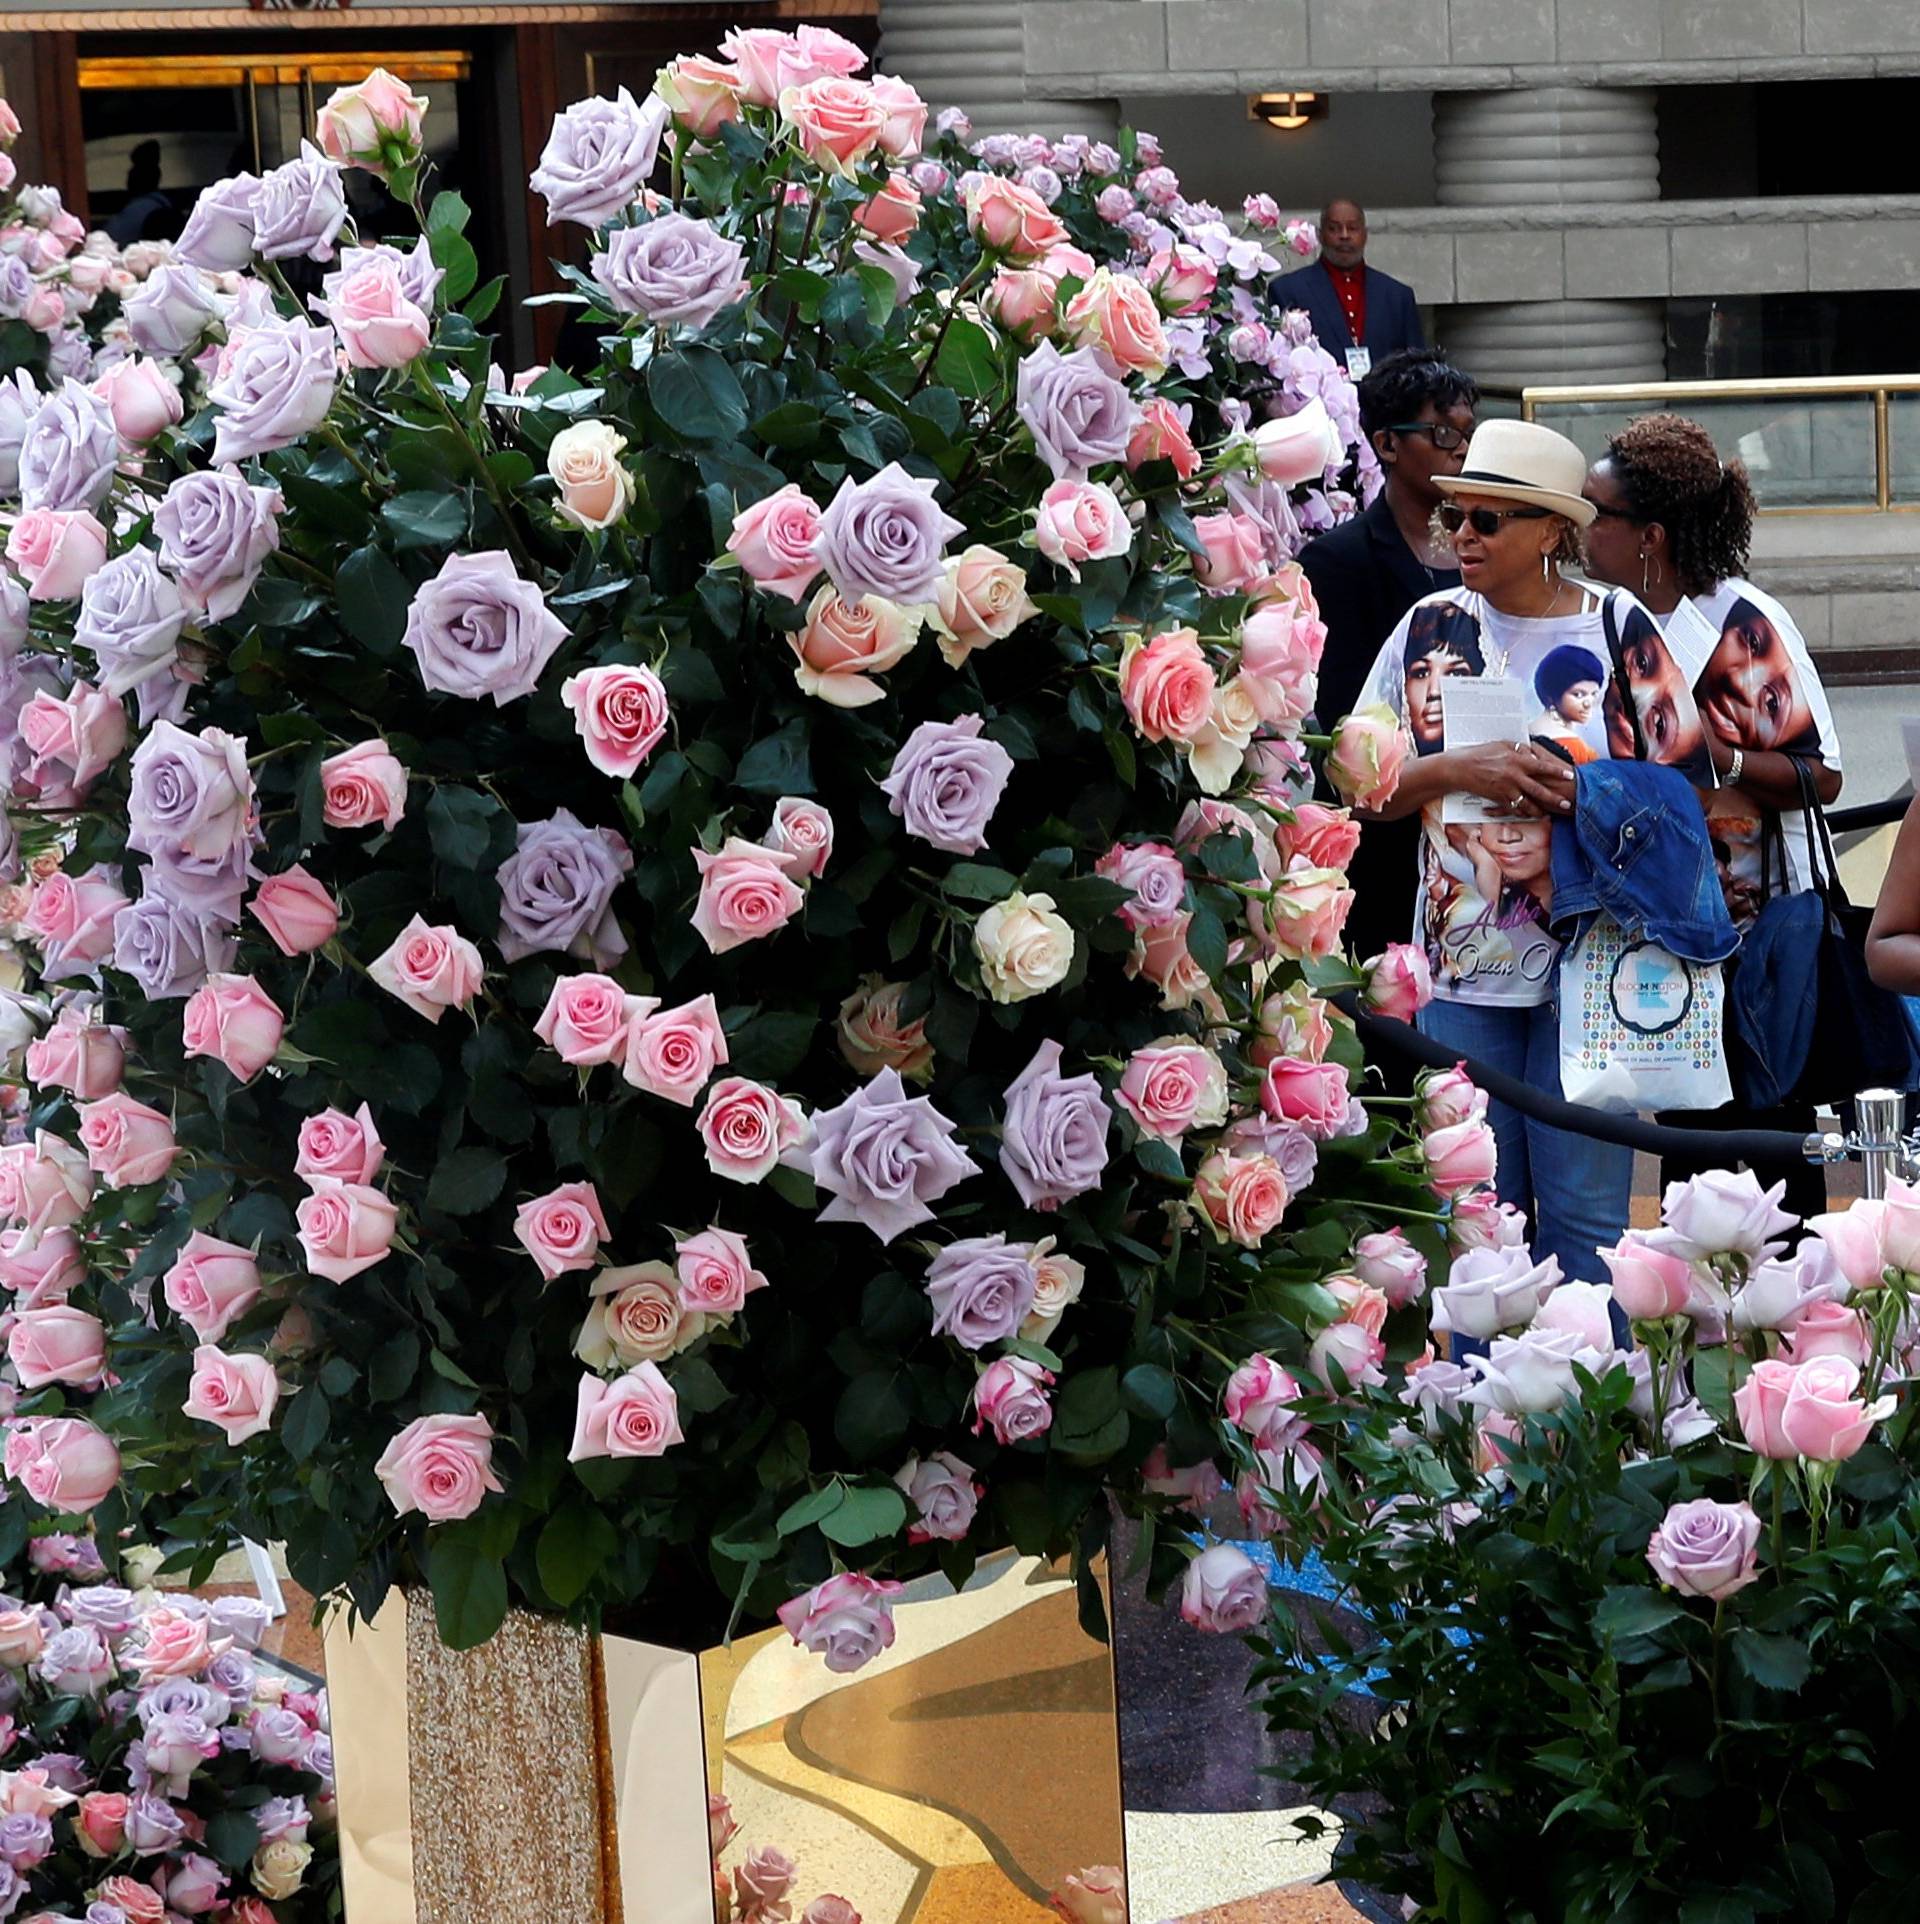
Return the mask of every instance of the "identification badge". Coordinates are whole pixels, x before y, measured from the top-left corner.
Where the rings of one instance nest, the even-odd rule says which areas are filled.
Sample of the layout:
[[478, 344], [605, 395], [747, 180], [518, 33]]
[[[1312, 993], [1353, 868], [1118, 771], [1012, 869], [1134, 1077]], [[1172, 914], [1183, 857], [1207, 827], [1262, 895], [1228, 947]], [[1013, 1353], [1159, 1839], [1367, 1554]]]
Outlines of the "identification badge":
[[1369, 373], [1371, 368], [1371, 355], [1369, 350], [1364, 347], [1350, 347], [1345, 354], [1347, 370], [1353, 380], [1358, 381]]

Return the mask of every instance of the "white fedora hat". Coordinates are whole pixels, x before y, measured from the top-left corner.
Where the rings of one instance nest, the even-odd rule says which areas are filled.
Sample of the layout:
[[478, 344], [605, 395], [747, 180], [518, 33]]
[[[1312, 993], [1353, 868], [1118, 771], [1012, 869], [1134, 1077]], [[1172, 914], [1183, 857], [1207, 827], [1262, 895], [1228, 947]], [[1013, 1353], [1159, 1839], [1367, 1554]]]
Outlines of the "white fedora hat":
[[1580, 495], [1589, 463], [1573, 440], [1536, 423], [1498, 418], [1480, 423], [1472, 435], [1460, 473], [1432, 476], [1435, 487], [1447, 495], [1470, 494], [1540, 505], [1568, 518], [1583, 528], [1592, 523], [1597, 510]]

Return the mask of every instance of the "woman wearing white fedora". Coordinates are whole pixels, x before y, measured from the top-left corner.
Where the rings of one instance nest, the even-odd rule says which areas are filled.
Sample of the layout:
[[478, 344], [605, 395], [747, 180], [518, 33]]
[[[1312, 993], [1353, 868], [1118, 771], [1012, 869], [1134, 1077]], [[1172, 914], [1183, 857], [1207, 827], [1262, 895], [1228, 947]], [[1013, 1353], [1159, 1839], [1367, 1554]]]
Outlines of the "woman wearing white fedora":
[[[1630, 659], [1661, 638], [1652, 617], [1629, 592], [1602, 591], [1575, 577], [1594, 507], [1582, 495], [1587, 463], [1571, 440], [1536, 424], [1501, 419], [1477, 427], [1459, 475], [1434, 477], [1446, 499], [1437, 516], [1459, 559], [1461, 582], [1414, 605], [1376, 659], [1364, 699], [1387, 704], [1405, 722], [1414, 752], [1385, 815], [1423, 817], [1415, 929], [1435, 978], [1435, 997], [1420, 1020], [1434, 1038], [1555, 1094], [1559, 1091], [1558, 1023], [1554, 1000], [1560, 945], [1548, 929], [1550, 884], [1543, 877], [1526, 889], [1497, 886], [1487, 838], [1512, 834], [1500, 825], [1571, 815], [1576, 762], [1620, 753], [1620, 736], [1598, 702], [1569, 705], [1549, 743], [1536, 739], [1513, 745], [1538, 710], [1537, 673], [1556, 651], [1573, 650], [1604, 665]], [[1499, 1145], [1498, 1192], [1532, 1218], [1536, 1255], [1554, 1254], [1568, 1278], [1606, 1280], [1597, 1252], [1628, 1225], [1632, 1152], [1531, 1122], [1498, 1102], [1490, 1113]], [[1650, 758], [1676, 763], [1710, 786], [1692, 699], [1682, 684], [1679, 712], [1654, 714], [1652, 697], [1628, 676]], [[1474, 681], [1474, 710], [1456, 700], [1449, 724], [1448, 688]]]

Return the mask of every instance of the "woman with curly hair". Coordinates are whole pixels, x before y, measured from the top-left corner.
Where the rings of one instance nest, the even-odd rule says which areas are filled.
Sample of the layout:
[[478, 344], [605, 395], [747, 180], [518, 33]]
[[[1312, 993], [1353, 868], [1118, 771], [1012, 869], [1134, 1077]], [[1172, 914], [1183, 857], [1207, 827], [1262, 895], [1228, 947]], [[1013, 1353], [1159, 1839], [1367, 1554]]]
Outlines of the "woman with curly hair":
[[[1726, 848], [1722, 882], [1736, 926], [1749, 925], [1769, 895], [1809, 887], [1799, 768], [1804, 767], [1822, 804], [1831, 804], [1842, 788], [1839, 747], [1827, 699], [1803, 638], [1785, 607], [1745, 578], [1756, 505], [1741, 463], [1724, 462], [1701, 424], [1671, 413], [1640, 416], [1614, 437], [1591, 469], [1583, 493], [1596, 512], [1588, 537], [1589, 564], [1597, 578], [1629, 586], [1661, 623], [1668, 650], [1692, 685], [1718, 784], [1705, 798], [1716, 848]], [[1723, 1111], [1662, 1119], [1705, 1127], [1811, 1128], [1812, 1110], [1750, 1112], [1737, 1104]], [[1787, 1206], [1804, 1215], [1825, 1207], [1821, 1173], [1797, 1161], [1762, 1172], [1763, 1180], [1788, 1180]], [[1696, 1165], [1669, 1158], [1662, 1173], [1674, 1180], [1713, 1165], [1709, 1156]], [[1778, 828], [1786, 860], [1763, 864], [1762, 849]]]

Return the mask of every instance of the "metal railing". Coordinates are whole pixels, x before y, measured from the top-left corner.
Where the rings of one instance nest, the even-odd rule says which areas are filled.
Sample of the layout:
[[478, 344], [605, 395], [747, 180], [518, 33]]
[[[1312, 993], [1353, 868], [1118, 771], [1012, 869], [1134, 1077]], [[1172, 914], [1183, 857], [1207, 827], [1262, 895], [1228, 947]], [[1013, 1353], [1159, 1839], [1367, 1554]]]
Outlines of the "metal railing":
[[1670, 409], [1698, 417], [1725, 455], [1738, 454], [1747, 468], [1763, 514], [1920, 512], [1920, 374], [1526, 387], [1520, 394], [1520, 416], [1559, 429], [1596, 457], [1612, 434], [1637, 414]]

